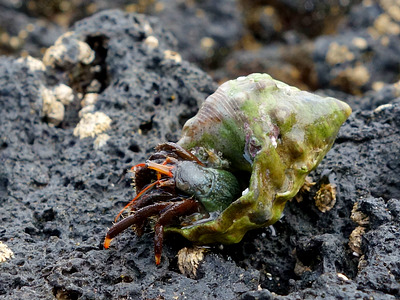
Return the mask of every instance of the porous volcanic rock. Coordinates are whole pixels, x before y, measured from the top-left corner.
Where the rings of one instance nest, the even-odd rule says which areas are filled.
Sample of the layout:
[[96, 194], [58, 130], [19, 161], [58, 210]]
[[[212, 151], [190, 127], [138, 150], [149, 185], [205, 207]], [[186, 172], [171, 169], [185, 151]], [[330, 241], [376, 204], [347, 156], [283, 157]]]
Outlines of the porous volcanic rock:
[[[141, 238], [128, 230], [117, 237], [107, 251], [102, 246], [105, 234], [117, 213], [134, 195], [128, 170], [132, 165], [144, 161], [159, 142], [178, 140], [182, 124], [196, 112], [200, 103], [215, 90], [216, 85], [207, 74], [182, 59], [176, 51], [176, 39], [154, 18], [112, 10], [102, 12], [75, 24], [73, 28], [59, 39], [43, 60], [0, 58], [0, 230], [0, 242], [14, 253], [0, 262], [0, 299], [188, 299], [205, 298], [228, 299], [282, 299], [359, 298], [394, 299], [400, 295], [400, 256], [398, 244], [400, 224], [400, 205], [398, 197], [400, 189], [400, 108], [396, 84], [389, 84], [379, 90], [357, 98], [335, 93], [350, 101], [355, 111], [342, 128], [332, 149], [311, 177], [316, 184], [302, 194], [302, 202], [294, 200], [287, 204], [283, 218], [271, 227], [249, 232], [239, 244], [226, 246], [212, 246], [205, 254], [205, 260], [199, 264], [195, 280], [179, 273], [176, 255], [180, 249], [192, 245], [179, 236], [167, 236], [160, 266], [154, 264], [152, 231], [148, 230]], [[336, 185], [336, 203], [330, 211], [322, 212], [316, 207], [314, 198], [322, 184]], [[353, 229], [364, 227], [359, 254], [349, 245]], [[75, 130], [86, 119], [95, 120], [83, 134]]]

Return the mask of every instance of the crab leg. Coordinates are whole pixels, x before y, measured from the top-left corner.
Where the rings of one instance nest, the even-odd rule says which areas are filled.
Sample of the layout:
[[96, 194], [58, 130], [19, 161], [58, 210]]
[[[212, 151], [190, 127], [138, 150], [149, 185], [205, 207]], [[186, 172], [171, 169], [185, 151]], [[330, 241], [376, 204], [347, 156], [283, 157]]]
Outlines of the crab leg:
[[175, 197], [170, 193], [164, 193], [160, 194], [153, 194], [147, 195], [147, 194], [143, 196], [134, 203], [132, 207], [132, 210], [136, 211], [141, 208], [155, 203], [156, 202], [164, 202], [166, 201], [171, 202], [175, 202], [182, 199], [181, 197]]
[[144, 222], [150, 216], [158, 214], [160, 210], [164, 209], [170, 205], [171, 205], [171, 202], [161, 202], [163, 203], [158, 203], [142, 208], [134, 213], [134, 214], [127, 217], [112, 226], [107, 233], [104, 242], [104, 248], [108, 249], [110, 244], [111, 240], [120, 233], [132, 225]]
[[[162, 194], [155, 194], [145, 195], [143, 196], [134, 203], [132, 207], [132, 210], [136, 211], [142, 208], [153, 204], [156, 202], [161, 202], [163, 201], [176, 202], [183, 199], [180, 197], [173, 197], [173, 195], [169, 193], [164, 193]], [[140, 236], [143, 234], [146, 221], [147, 220], [143, 220], [143, 221], [137, 224], [136, 223], [135, 230], [137, 235]]]
[[157, 152], [158, 151], [162, 150], [174, 152], [175, 153], [184, 160], [189, 160], [197, 162], [200, 165], [204, 166], [204, 164], [194, 155], [179, 145], [175, 143], [171, 142], [167, 142], [159, 145], [155, 148]]
[[135, 196], [135, 198], [130, 201], [117, 215], [115, 219], [115, 221], [116, 223], [118, 219], [126, 208], [127, 208], [131, 205], [140, 197], [148, 190], [157, 184], [159, 184], [167, 180], [163, 179], [165, 180], [158, 180], [150, 184], [146, 187], [139, 193]]
[[160, 264], [163, 244], [164, 230], [164, 226], [170, 223], [173, 218], [181, 215], [193, 213], [197, 210], [199, 206], [198, 202], [192, 199], [186, 199], [175, 203], [170, 206], [165, 208], [161, 214], [154, 228], [155, 234], [154, 239], [154, 243], [155, 261], [157, 265]]

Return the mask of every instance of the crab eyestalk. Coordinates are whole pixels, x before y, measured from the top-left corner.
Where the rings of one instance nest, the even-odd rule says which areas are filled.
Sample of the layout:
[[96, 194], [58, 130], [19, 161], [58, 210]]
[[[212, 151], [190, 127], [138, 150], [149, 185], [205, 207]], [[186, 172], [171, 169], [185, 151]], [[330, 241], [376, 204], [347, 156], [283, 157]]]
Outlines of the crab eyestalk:
[[176, 167], [175, 174], [175, 184], [178, 189], [190, 195], [192, 195], [199, 201], [200, 201], [208, 212], [222, 211], [232, 203], [239, 196], [240, 192], [239, 182], [233, 174], [228, 171], [204, 167], [189, 161], [183, 161]]

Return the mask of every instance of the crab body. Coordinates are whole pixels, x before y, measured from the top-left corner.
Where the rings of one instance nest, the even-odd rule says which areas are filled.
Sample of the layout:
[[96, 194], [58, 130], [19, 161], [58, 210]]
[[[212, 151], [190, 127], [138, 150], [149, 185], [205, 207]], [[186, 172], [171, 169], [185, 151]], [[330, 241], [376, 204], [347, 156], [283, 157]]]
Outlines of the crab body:
[[[341, 125], [351, 113], [350, 106], [334, 98], [320, 96], [302, 91], [275, 80], [266, 74], [252, 74], [222, 84], [217, 91], [206, 99], [196, 116], [191, 119], [184, 125], [181, 138], [176, 144], [168, 143], [157, 149], [157, 154], [148, 159], [158, 165], [153, 168], [151, 163], [144, 165], [144, 169], [154, 171], [158, 180], [171, 180], [174, 189], [173, 198], [179, 195], [180, 199], [193, 199], [199, 203], [196, 213], [205, 215], [206, 221], [182, 225], [178, 223], [173, 226], [164, 226], [163, 231], [176, 232], [195, 243], [204, 244], [216, 242], [225, 243], [238, 243], [248, 230], [269, 225], [277, 221], [280, 217], [286, 202], [295, 196], [304, 182], [306, 177], [319, 163], [332, 146]], [[154, 193], [158, 195], [165, 193], [165, 187], [158, 187]], [[136, 175], [137, 183], [142, 177], [139, 171]], [[159, 165], [169, 167], [170, 173], [165, 170]], [[145, 185], [139, 185], [139, 191]], [[181, 216], [187, 213], [178, 212]], [[210, 218], [209, 212], [214, 212]]]

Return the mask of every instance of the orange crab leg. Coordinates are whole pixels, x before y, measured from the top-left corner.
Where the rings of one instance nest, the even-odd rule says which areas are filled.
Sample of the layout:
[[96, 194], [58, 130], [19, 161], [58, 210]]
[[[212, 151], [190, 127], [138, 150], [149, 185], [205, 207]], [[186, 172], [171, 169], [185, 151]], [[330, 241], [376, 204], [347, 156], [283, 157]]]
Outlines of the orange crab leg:
[[148, 190], [157, 184], [161, 183], [162, 182], [166, 180], [158, 180], [154, 182], [145, 187], [141, 192], [136, 195], [134, 199], [129, 202], [118, 214], [115, 219], [115, 223], [121, 215], [125, 209], [132, 205], [134, 201], [135, 201], [140, 197]]

